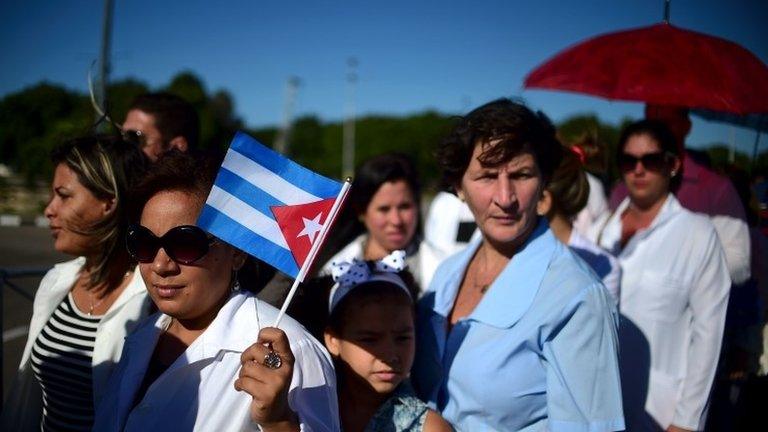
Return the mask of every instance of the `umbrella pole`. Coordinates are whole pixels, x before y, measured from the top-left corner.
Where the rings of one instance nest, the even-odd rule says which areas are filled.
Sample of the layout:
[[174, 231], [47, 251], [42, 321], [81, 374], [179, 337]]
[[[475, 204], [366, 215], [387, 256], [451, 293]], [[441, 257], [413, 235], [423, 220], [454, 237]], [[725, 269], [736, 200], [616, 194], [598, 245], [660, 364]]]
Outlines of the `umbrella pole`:
[[756, 132], [756, 136], [753, 148], [753, 154], [751, 166], [751, 171], [753, 175], [755, 173], [754, 172], [757, 160], [759, 143], [761, 133], [759, 130]]
[[663, 22], [668, 24], [669, 22], [670, 8], [670, 1], [672, 0], [665, 0], [664, 11]]

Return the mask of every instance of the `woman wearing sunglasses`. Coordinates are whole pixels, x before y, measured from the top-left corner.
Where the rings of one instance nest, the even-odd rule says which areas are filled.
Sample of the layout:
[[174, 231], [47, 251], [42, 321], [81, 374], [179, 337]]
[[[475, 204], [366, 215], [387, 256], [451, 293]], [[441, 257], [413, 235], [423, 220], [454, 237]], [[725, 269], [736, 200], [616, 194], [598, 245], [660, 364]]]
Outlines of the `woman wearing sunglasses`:
[[629, 125], [622, 133], [618, 150], [618, 163], [629, 194], [609, 219], [599, 238], [599, 244], [618, 257], [622, 270], [620, 301], [622, 317], [620, 332], [622, 386], [627, 431], [673, 431], [700, 430], [704, 427], [707, 403], [717, 365], [726, 311], [730, 282], [722, 248], [713, 227], [707, 218], [684, 209], [672, 193], [680, 177], [680, 156], [674, 138], [664, 124], [649, 119]]
[[51, 157], [55, 167], [51, 198], [45, 210], [53, 237], [56, 250], [79, 258], [57, 265], [45, 275], [36, 293], [27, 341], [14, 385], [6, 400], [2, 418], [2, 430], [26, 431], [31, 430], [91, 430], [95, 403], [102, 398], [111, 371], [120, 358], [124, 338], [148, 312], [150, 304], [142, 280], [133, 277], [134, 264], [123, 247], [130, 212], [128, 192], [145, 171], [148, 161], [140, 150], [114, 137], [88, 136], [70, 141], [54, 150]]
[[144, 205], [139, 224], [130, 226], [127, 237], [127, 249], [137, 261], [149, 294], [160, 312], [144, 321], [126, 341], [123, 359], [110, 380], [108, 396], [98, 405], [94, 430], [137, 431], [161, 430], [186, 431], [297, 430], [301, 427], [319, 431], [339, 429], [333, 370], [329, 356], [322, 346], [289, 316], [282, 321], [280, 330], [266, 327], [274, 322], [278, 311], [236, 284], [236, 273], [246, 258], [245, 253], [193, 226], [212, 185], [217, 167], [208, 160], [173, 151], [161, 157], [138, 189]]

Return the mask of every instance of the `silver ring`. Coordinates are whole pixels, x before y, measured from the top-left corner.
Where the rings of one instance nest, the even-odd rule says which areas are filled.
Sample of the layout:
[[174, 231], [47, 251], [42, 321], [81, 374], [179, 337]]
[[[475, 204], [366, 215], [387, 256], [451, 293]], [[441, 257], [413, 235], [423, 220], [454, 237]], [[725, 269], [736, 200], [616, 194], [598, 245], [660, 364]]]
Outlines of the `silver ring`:
[[272, 369], [276, 369], [280, 368], [282, 364], [282, 360], [280, 356], [273, 351], [271, 351], [265, 355], [263, 363], [265, 367]]

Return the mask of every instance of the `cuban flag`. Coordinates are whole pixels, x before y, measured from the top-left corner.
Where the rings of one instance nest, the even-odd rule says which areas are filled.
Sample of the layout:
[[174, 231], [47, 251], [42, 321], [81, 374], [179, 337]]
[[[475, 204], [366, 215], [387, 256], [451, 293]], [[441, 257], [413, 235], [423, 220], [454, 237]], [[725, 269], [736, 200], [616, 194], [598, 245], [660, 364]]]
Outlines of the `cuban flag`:
[[197, 223], [203, 229], [232, 245], [264, 261], [297, 280], [301, 281], [323, 239], [325, 223], [333, 220], [343, 200], [346, 186], [311, 171], [273, 151], [246, 134], [238, 132], [233, 139]]

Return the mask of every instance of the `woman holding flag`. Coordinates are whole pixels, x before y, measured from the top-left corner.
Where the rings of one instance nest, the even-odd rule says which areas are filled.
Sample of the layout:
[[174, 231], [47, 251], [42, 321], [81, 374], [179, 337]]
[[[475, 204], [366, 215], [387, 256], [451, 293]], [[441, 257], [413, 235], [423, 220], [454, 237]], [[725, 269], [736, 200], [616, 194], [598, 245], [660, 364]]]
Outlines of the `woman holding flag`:
[[417, 393], [459, 430], [486, 430], [615, 431], [624, 429], [617, 356], [616, 309], [606, 290], [591, 270], [551, 233], [541, 205], [543, 192], [560, 160], [562, 148], [548, 119], [511, 100], [501, 99], [482, 106], [464, 116], [438, 150], [438, 160], [443, 169], [444, 179], [469, 206], [483, 238], [471, 242], [466, 249], [443, 262], [418, 307], [417, 352], [412, 374]]
[[329, 356], [322, 346], [291, 318], [285, 316], [278, 329], [265, 327], [276, 322], [278, 311], [239, 287], [236, 281], [236, 272], [245, 259], [245, 253], [202, 230], [195, 223], [213, 183], [216, 167], [203, 159], [175, 152], [162, 157], [139, 187], [140, 195], [146, 199], [139, 223], [130, 227], [127, 238], [128, 251], [137, 261], [147, 289], [159, 312], [146, 320], [127, 338], [122, 360], [112, 376], [107, 395], [97, 407], [94, 431], [196, 430], [254, 430], [271, 431], [294, 430], [335, 431], [339, 429], [334, 376]]

